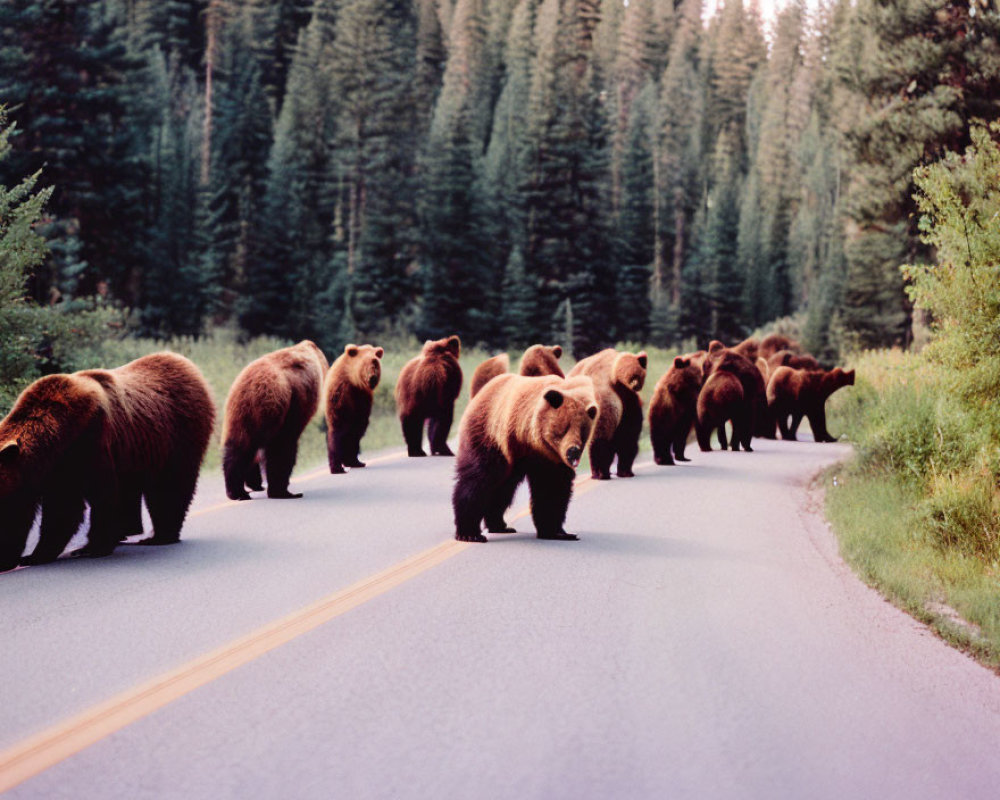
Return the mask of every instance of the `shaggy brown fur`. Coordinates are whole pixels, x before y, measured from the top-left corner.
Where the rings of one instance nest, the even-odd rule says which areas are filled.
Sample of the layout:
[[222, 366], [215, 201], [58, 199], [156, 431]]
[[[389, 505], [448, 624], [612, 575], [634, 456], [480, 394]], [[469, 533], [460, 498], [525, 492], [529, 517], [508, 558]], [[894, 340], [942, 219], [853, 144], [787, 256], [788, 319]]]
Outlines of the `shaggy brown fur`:
[[770, 334], [762, 339], [759, 346], [757, 355], [767, 360], [775, 353], [782, 350], [791, 350], [797, 353], [800, 349], [798, 342], [790, 339], [786, 336], [779, 334]]
[[485, 360], [477, 366], [473, 373], [470, 383], [470, 397], [474, 397], [488, 381], [495, 377], [509, 372], [509, 354], [503, 353]]
[[783, 439], [796, 441], [797, 429], [804, 415], [808, 420], [816, 442], [832, 442], [837, 440], [829, 434], [826, 426], [825, 403], [828, 397], [839, 388], [854, 384], [855, 374], [854, 370], [845, 371], [838, 367], [828, 372], [821, 370], [797, 370], [784, 366], [777, 368], [772, 374], [767, 387], [767, 402], [775, 417]]
[[361, 468], [367, 466], [359, 460], [360, 442], [368, 427], [373, 401], [373, 394], [381, 379], [381, 360], [384, 354], [383, 348], [370, 345], [348, 344], [341, 355], [334, 361], [326, 375], [323, 388], [327, 429], [328, 461], [331, 474], [341, 474], [347, 472], [343, 467]]
[[519, 373], [523, 376], [531, 376], [554, 375], [560, 377], [564, 377], [563, 371], [558, 363], [563, 351], [560, 345], [548, 346], [537, 344], [529, 347], [524, 353], [521, 359]]
[[397, 410], [409, 456], [414, 457], [427, 455], [422, 448], [423, 429], [426, 421], [431, 455], [450, 456], [454, 454], [446, 443], [453, 420], [455, 401], [461, 390], [462, 372], [458, 361], [461, 349], [459, 336], [452, 336], [435, 341], [427, 341], [424, 345], [421, 354], [412, 359], [403, 367], [395, 388]]
[[[746, 411], [738, 415], [741, 422], [739, 434], [734, 430], [734, 440], [738, 440], [745, 451], [752, 452], [751, 441], [755, 428], [755, 420], [765, 413], [766, 403], [765, 397], [766, 385], [756, 363], [741, 355], [730, 348], [726, 348], [721, 342], [713, 341], [709, 347], [709, 354], [704, 363], [706, 380], [711, 375], [719, 371], [730, 372], [738, 377], [742, 386], [743, 400], [746, 406]], [[748, 420], [748, 425], [741, 424], [743, 419]]]
[[782, 350], [775, 353], [768, 359], [767, 363], [770, 371], [774, 370], [780, 366], [786, 366], [795, 369], [799, 369], [816, 370], [820, 368], [819, 362], [812, 356], [807, 354], [798, 354], [790, 350]]
[[732, 349], [752, 361], [755, 362], [759, 356], [758, 353], [760, 343], [754, 338], [747, 338], [738, 344], [732, 347]]
[[236, 378], [226, 399], [222, 437], [223, 467], [228, 498], [235, 500], [251, 499], [245, 487], [255, 490], [262, 490], [258, 453], [262, 452], [267, 481], [267, 497], [281, 499], [302, 497], [289, 491], [288, 486], [297, 456], [299, 438], [318, 407], [322, 383], [329, 366], [324, 354], [312, 341], [305, 340], [295, 345], [267, 354], [248, 364]]
[[485, 543], [481, 530], [484, 520], [489, 533], [513, 533], [503, 518], [521, 481], [527, 477], [531, 494], [531, 513], [539, 539], [572, 540], [578, 538], [564, 530], [565, 517], [572, 492], [575, 471], [588, 441], [598, 409], [592, 382], [587, 376], [561, 378], [554, 376], [529, 377], [507, 374], [490, 381], [470, 403], [462, 419], [453, 498], [457, 540]]
[[710, 438], [713, 430], [716, 430], [721, 449], [726, 450], [727, 440], [725, 425], [727, 421], [732, 422], [733, 432], [730, 445], [734, 451], [739, 449], [740, 443], [748, 439], [747, 431], [750, 424], [748, 404], [746, 404], [742, 385], [737, 375], [723, 370], [713, 373], [706, 381], [698, 397], [697, 406], [696, 434], [700, 449], [706, 452], [711, 450]]
[[689, 356], [677, 356], [667, 371], [656, 384], [649, 411], [650, 435], [655, 463], [662, 465], [672, 465], [677, 461], [690, 461], [684, 455], [686, 445], [696, 414], [697, 402], [703, 379], [702, 366], [694, 364]]
[[646, 377], [647, 356], [644, 350], [637, 354], [622, 353], [609, 348], [578, 362], [568, 376], [585, 375], [592, 378], [600, 410], [589, 450], [592, 474], [595, 479], [609, 479], [612, 462], [617, 458], [617, 476], [622, 477], [634, 477], [632, 467], [637, 454], [643, 416], [640, 394]]
[[[122, 538], [142, 532], [141, 503], [144, 497], [154, 528], [153, 536], [142, 543], [155, 545], [177, 543], [197, 482], [200, 467], [214, 423], [215, 410], [207, 384], [196, 366], [185, 358], [168, 352], [146, 356], [114, 370], [94, 370], [43, 377], [25, 389], [0, 427], [0, 572], [22, 564], [39, 564], [56, 560], [82, 523], [86, 504], [90, 506], [89, 543], [76, 554], [102, 557], [111, 553]], [[20, 559], [39, 505], [42, 510], [40, 537], [32, 555]]]

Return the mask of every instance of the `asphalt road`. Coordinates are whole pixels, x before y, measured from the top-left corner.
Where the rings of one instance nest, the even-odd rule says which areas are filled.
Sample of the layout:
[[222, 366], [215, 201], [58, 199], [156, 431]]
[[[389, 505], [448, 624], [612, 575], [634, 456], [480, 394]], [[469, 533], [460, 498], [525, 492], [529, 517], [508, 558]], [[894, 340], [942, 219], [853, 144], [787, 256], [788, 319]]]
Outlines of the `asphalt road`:
[[[995, 798], [1000, 790], [1000, 681], [864, 587], [843, 564], [806, 488], [809, 476], [848, 453], [845, 446], [756, 441], [757, 453], [692, 453], [693, 462], [668, 469], [642, 463], [635, 479], [579, 484], [566, 527], [582, 536], [579, 542], [538, 542], [526, 517], [513, 522], [520, 532], [476, 546], [451, 541], [451, 459], [385, 456], [346, 476], [298, 472], [302, 500], [225, 503], [220, 477], [204, 481], [179, 547], [122, 547], [108, 560], [61, 562], [0, 575], [0, 751], [0, 787], [23, 743], [37, 734], [42, 758], [6, 796], [14, 798], [546, 798]], [[88, 711], [114, 697], [139, 710], [131, 722], [108, 721]], [[60, 724], [80, 714], [83, 740], [59, 754]], [[162, 675], [156, 707], [142, 711], [140, 686]], [[317, 602], [329, 614], [318, 622], [300, 610]], [[171, 677], [185, 667], [199, 679], [189, 686]], [[347, 589], [381, 573], [371, 592]], [[204, 655], [214, 651], [240, 655], [236, 662]], [[528, 499], [520, 494], [508, 522]]]

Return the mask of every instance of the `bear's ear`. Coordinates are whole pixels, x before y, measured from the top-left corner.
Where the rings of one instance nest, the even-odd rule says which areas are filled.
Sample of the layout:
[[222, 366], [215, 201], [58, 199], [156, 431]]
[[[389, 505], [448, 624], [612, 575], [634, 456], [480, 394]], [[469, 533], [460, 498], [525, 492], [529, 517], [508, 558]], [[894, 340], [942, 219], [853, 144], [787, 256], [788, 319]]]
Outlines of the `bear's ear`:
[[676, 369], [683, 369], [687, 368], [691, 364], [690, 359], [686, 360], [681, 356], [677, 356], [674, 360], [673, 364]]
[[640, 351], [637, 358], [640, 365], [643, 369], [647, 369], [647, 355], [645, 351]]
[[350, 357], [354, 357], [358, 355], [359, 349], [357, 345], [352, 344], [345, 345], [344, 353]]
[[544, 398], [552, 407], [558, 409], [563, 404], [564, 398], [561, 392], [554, 389], [550, 389], [545, 393]]
[[588, 417], [592, 420], [596, 418], [598, 411], [598, 407], [595, 405], [590, 405], [586, 410]]
[[458, 358], [460, 355], [460, 350], [461, 346], [459, 337], [456, 334], [447, 339], [446, 347]]
[[13, 462], [18, 456], [20, 451], [19, 442], [16, 440], [10, 440], [0, 445], [0, 464], [8, 464]]
[[554, 345], [552, 348], [552, 352], [555, 358], [558, 359], [561, 357], [563, 351], [560, 345]]
[[725, 345], [720, 341], [714, 340], [710, 342], [708, 350], [709, 353], [714, 353], [720, 350], [724, 349]]
[[384, 354], [384, 349], [381, 347], [377, 347], [375, 351], [375, 357], [381, 360]]

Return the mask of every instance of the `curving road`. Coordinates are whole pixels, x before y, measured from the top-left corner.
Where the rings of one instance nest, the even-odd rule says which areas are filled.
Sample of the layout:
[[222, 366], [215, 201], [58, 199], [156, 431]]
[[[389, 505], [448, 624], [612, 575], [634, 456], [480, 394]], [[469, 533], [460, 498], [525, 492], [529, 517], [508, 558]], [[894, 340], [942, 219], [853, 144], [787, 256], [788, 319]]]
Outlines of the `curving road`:
[[11, 798], [575, 798], [995, 798], [1000, 784], [1000, 681], [863, 586], [844, 565], [807, 489], [808, 477], [849, 453], [845, 446], [755, 441], [756, 453], [694, 453], [692, 463], [666, 469], [642, 463], [635, 479], [580, 483], [567, 522], [581, 542], [538, 542], [524, 517], [513, 523], [522, 532], [474, 546], [451, 541], [451, 459], [406, 459], [390, 452], [346, 477], [300, 472], [301, 500], [225, 503], [220, 478], [204, 481], [180, 547], [121, 547], [109, 560], [61, 562], [0, 575], [0, 692], [0, 784]]

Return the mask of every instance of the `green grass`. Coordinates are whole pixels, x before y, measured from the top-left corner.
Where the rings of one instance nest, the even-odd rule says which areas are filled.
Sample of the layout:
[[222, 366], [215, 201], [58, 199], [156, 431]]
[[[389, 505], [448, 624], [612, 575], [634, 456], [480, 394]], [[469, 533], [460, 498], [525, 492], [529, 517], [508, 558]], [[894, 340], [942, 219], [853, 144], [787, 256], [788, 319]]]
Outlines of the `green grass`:
[[997, 444], [991, 408], [977, 408], [959, 400], [948, 375], [918, 355], [888, 351], [863, 354], [855, 360], [858, 378], [855, 390], [834, 394], [829, 404], [831, 421], [847, 433], [855, 447], [855, 458], [826, 475], [826, 512], [840, 541], [842, 555], [860, 576], [898, 605], [928, 624], [944, 638], [973, 655], [995, 670], [1000, 671], [1000, 498], [996, 474]]

